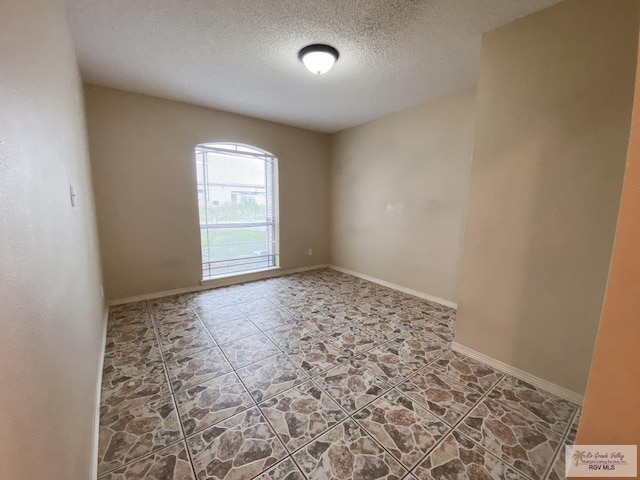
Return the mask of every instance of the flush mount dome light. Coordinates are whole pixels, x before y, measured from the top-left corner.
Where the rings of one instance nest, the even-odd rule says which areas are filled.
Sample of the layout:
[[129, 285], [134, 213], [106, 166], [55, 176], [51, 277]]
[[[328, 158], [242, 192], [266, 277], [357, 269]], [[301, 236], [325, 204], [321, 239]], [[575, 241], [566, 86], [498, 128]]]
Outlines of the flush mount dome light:
[[329, 71], [333, 66], [339, 57], [339, 52], [334, 48], [328, 45], [320, 44], [312, 44], [301, 49], [298, 55], [299, 58], [308, 70], [315, 74], [320, 75]]

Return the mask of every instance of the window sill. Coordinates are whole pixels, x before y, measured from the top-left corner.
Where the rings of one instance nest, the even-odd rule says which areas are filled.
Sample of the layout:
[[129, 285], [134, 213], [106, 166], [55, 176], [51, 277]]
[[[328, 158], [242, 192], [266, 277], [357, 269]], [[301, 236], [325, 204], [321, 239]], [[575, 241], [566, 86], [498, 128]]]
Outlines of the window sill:
[[275, 266], [271, 267], [253, 270], [222, 275], [204, 278], [201, 280], [200, 284], [203, 286], [211, 285], [212, 286], [216, 286], [222, 280], [226, 281], [231, 280], [235, 280], [237, 281], [232, 283], [240, 283], [243, 277], [250, 276], [259, 273], [281, 270], [281, 267]]

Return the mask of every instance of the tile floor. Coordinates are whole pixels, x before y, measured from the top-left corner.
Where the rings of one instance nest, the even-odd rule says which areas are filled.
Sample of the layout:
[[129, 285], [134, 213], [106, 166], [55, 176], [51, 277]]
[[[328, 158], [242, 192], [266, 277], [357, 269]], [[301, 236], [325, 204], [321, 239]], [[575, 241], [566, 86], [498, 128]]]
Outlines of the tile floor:
[[114, 307], [110, 310], [102, 389], [99, 458], [99, 480], [203, 480], [208, 479], [259, 480], [490, 479], [556, 480], [564, 477], [564, 444], [574, 441], [579, 407], [450, 350], [456, 311], [329, 269]]

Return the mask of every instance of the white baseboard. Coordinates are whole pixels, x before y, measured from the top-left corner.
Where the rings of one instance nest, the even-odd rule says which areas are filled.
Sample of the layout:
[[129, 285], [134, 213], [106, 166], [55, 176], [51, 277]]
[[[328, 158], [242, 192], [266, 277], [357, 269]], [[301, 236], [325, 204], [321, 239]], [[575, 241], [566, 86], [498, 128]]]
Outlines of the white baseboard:
[[169, 290], [134, 296], [117, 299], [108, 301], [108, 305], [112, 306], [159, 298], [168, 296], [195, 292], [247, 282], [260, 280], [309, 271], [320, 269], [329, 267], [325, 263], [311, 266], [291, 269], [285, 269], [275, 268], [262, 271], [238, 275], [213, 280], [203, 281], [200, 285]]
[[104, 313], [102, 335], [97, 378], [95, 396], [96, 396], [94, 412], [94, 426], [92, 452], [91, 473], [91, 479], [96, 480], [98, 475], [99, 438], [100, 416], [100, 407], [102, 379], [102, 374], [103, 370], [106, 345], [107, 328], [109, 307], [107, 306]]
[[490, 366], [498, 370], [511, 375], [533, 385], [556, 395], [564, 399], [582, 406], [584, 397], [580, 394], [543, 379], [505, 363], [453, 341], [452, 350], [472, 358]]
[[458, 305], [454, 302], [415, 290], [374, 277], [334, 265], [328, 265], [328, 267], [334, 270], [360, 278], [396, 290], [436, 303], [452, 308], [457, 309]]

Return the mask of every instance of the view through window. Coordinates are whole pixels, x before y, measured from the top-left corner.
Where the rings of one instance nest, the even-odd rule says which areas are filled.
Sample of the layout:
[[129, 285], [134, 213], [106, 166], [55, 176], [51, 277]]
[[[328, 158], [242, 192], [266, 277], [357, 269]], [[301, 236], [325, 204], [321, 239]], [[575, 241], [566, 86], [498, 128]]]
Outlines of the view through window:
[[277, 160], [273, 155], [253, 147], [236, 144], [211, 143], [197, 145], [195, 150], [197, 173], [197, 182], [202, 251], [203, 279], [207, 279], [258, 270], [277, 266], [278, 235], [277, 216]]

